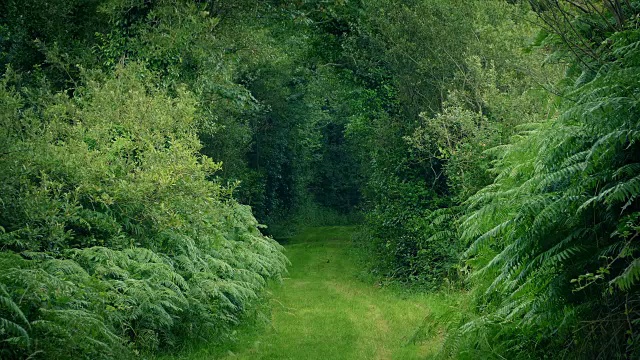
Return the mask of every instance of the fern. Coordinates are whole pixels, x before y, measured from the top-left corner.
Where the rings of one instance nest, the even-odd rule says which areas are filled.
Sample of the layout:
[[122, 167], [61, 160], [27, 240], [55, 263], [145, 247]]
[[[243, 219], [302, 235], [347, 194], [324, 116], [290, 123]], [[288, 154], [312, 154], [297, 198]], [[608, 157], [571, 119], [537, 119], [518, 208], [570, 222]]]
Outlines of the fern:
[[0, 283], [0, 341], [14, 343], [22, 343], [28, 348], [30, 344], [30, 338], [27, 331], [30, 327], [29, 322], [24, 314], [17, 304], [13, 300], [4, 285]]
[[[636, 29], [628, 29], [610, 36], [610, 48], [601, 50], [608, 54], [617, 54], [601, 66], [593, 78], [579, 83], [566, 94], [576, 102], [567, 102], [562, 115], [546, 124], [536, 126], [536, 130], [512, 139], [511, 144], [492, 151], [498, 155], [493, 165], [496, 176], [493, 184], [481, 190], [466, 201], [467, 211], [459, 223], [463, 239], [470, 244], [464, 254], [466, 264], [472, 269], [470, 279], [478, 288], [479, 317], [461, 327], [458, 341], [466, 341], [482, 332], [489, 333], [504, 358], [537, 358], [559, 353], [571, 358], [589, 358], [592, 347], [582, 341], [598, 343], [597, 334], [617, 334], [601, 349], [603, 357], [625, 357], [640, 351], [636, 345], [626, 346], [626, 334], [637, 332], [631, 321], [640, 318], [640, 312], [628, 309], [628, 304], [638, 301], [640, 275], [639, 250], [636, 243], [637, 221], [631, 220], [639, 207], [640, 184], [638, 148], [638, 119], [640, 104], [637, 93], [640, 82], [637, 51], [640, 32]], [[594, 326], [579, 326], [581, 320]], [[476, 343], [482, 349], [487, 345]]]
[[632, 261], [622, 273], [610, 281], [610, 284], [615, 285], [624, 291], [628, 291], [633, 286], [640, 280], [640, 259], [637, 258]]

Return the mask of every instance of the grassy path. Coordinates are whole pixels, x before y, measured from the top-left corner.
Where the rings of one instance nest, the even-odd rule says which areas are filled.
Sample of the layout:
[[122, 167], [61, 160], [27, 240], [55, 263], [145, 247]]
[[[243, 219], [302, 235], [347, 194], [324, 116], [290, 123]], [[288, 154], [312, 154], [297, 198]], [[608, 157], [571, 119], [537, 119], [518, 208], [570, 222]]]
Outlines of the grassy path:
[[453, 296], [402, 293], [357, 279], [361, 269], [353, 260], [349, 240], [353, 229], [348, 227], [310, 228], [286, 244], [287, 254], [292, 263], [287, 277], [282, 284], [272, 286], [271, 322], [263, 328], [239, 330], [239, 341], [230, 349], [199, 349], [179, 358], [184, 359], [289, 359], [296, 360], [359, 359], [366, 360], [381, 359], [428, 359], [439, 350], [442, 340], [442, 331], [433, 320], [438, 315], [451, 310], [453, 305], [449, 301]]

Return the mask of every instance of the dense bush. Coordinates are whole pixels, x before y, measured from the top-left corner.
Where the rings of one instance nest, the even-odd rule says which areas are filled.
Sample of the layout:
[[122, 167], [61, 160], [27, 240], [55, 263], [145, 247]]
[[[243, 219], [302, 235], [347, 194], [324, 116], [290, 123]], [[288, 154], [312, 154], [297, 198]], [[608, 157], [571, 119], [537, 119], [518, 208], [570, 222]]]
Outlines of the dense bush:
[[52, 94], [29, 100], [37, 105], [26, 107], [24, 97], [12, 90], [7, 76], [1, 88], [2, 130], [0, 240], [3, 248], [0, 264], [3, 358], [61, 358], [76, 357], [113, 358], [139, 351], [167, 347], [197, 335], [223, 336], [230, 325], [236, 323], [270, 278], [279, 278], [287, 262], [277, 243], [261, 235], [249, 209], [231, 198], [232, 189], [207, 180], [221, 165], [198, 153], [200, 147], [194, 123], [195, 101], [189, 92], [182, 90], [173, 98], [153, 85], [152, 75], [138, 66], [117, 69], [115, 76], [102, 81], [87, 81], [72, 100], [63, 94]]
[[[640, 53], [640, 34], [636, 28], [638, 4], [615, 2], [618, 10], [598, 9], [593, 2], [587, 2], [588, 12], [563, 2], [544, 9], [541, 18], [555, 27], [544, 42], [555, 43], [561, 53], [569, 54], [572, 67], [566, 79], [574, 81], [565, 91], [561, 114], [550, 121], [523, 127], [509, 145], [491, 150], [498, 157], [492, 170], [496, 175], [496, 181], [465, 201], [468, 209], [460, 223], [461, 235], [471, 244], [464, 255], [477, 291], [477, 318], [461, 327], [457, 333], [458, 339], [451, 341], [452, 353], [462, 358], [561, 358], [592, 359], [635, 358], [640, 356], [638, 344], [638, 250], [639, 188], [638, 177], [638, 105]], [[574, 57], [578, 48], [589, 56]], [[561, 12], [570, 17], [553, 17]]]
[[[539, 68], [545, 52], [526, 50], [525, 46], [536, 33], [535, 16], [526, 5], [495, 1], [471, 1], [463, 8], [450, 2], [430, 1], [399, 5], [390, 1], [376, 11], [390, 15], [386, 17], [374, 17], [375, 11], [366, 12], [347, 44], [361, 44], [362, 50], [346, 46], [358, 67], [364, 64], [375, 69], [365, 74], [354, 70], [375, 92], [364, 119], [355, 119], [350, 125], [351, 135], [361, 143], [367, 176], [363, 192], [367, 211], [367, 220], [361, 238], [376, 260], [373, 271], [400, 280], [438, 285], [443, 279], [457, 277], [459, 254], [466, 244], [459, 240], [455, 222], [462, 214], [465, 199], [493, 180], [493, 176], [487, 172], [493, 157], [484, 150], [507, 141], [518, 124], [540, 120], [549, 110], [550, 95], [542, 89], [546, 82], [558, 77], [558, 67]], [[407, 37], [415, 32], [421, 36]]]

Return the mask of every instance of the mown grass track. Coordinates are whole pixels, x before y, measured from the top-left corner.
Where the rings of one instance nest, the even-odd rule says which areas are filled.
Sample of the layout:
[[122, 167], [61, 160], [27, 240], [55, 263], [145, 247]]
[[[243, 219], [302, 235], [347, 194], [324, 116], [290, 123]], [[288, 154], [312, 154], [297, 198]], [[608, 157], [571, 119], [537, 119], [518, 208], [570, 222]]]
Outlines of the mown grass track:
[[359, 359], [364, 360], [409, 359], [429, 359], [440, 350], [444, 335], [443, 329], [435, 320], [457, 307], [456, 302], [461, 300], [461, 295], [451, 294], [423, 294], [384, 287], [361, 276], [363, 266], [356, 261], [358, 257], [351, 245], [350, 239], [355, 229], [351, 227], [323, 227], [307, 229], [297, 236], [286, 241], [285, 245], [291, 264], [288, 274], [282, 284], [275, 284], [271, 287], [270, 320], [265, 322], [264, 326], [254, 326], [238, 330], [238, 340], [229, 348], [210, 348], [204, 347], [186, 352], [176, 358], [189, 360], [212, 359], [287, 359], [296, 360]]

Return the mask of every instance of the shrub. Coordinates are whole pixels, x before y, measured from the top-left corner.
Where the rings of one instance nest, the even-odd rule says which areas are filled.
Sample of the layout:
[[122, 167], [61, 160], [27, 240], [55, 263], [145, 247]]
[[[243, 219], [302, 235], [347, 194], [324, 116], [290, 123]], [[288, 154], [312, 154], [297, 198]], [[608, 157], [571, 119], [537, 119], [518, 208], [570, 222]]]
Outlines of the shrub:
[[136, 64], [117, 70], [115, 77], [102, 81], [88, 81], [86, 86], [77, 90], [73, 100], [61, 93], [39, 98], [32, 107], [26, 106], [24, 97], [11, 90], [6, 79], [0, 88], [0, 120], [2, 124], [0, 166], [0, 244], [0, 337], [2, 358], [34, 357], [39, 358], [114, 358], [174, 345], [195, 335], [218, 337], [239, 319], [264, 288], [266, 280], [279, 277], [285, 269], [286, 259], [277, 243], [261, 235], [249, 208], [238, 204], [231, 196], [232, 189], [208, 180], [221, 165], [198, 153], [200, 147], [194, 123], [195, 100], [186, 90], [179, 90], [174, 98], [153, 85], [153, 76]]

